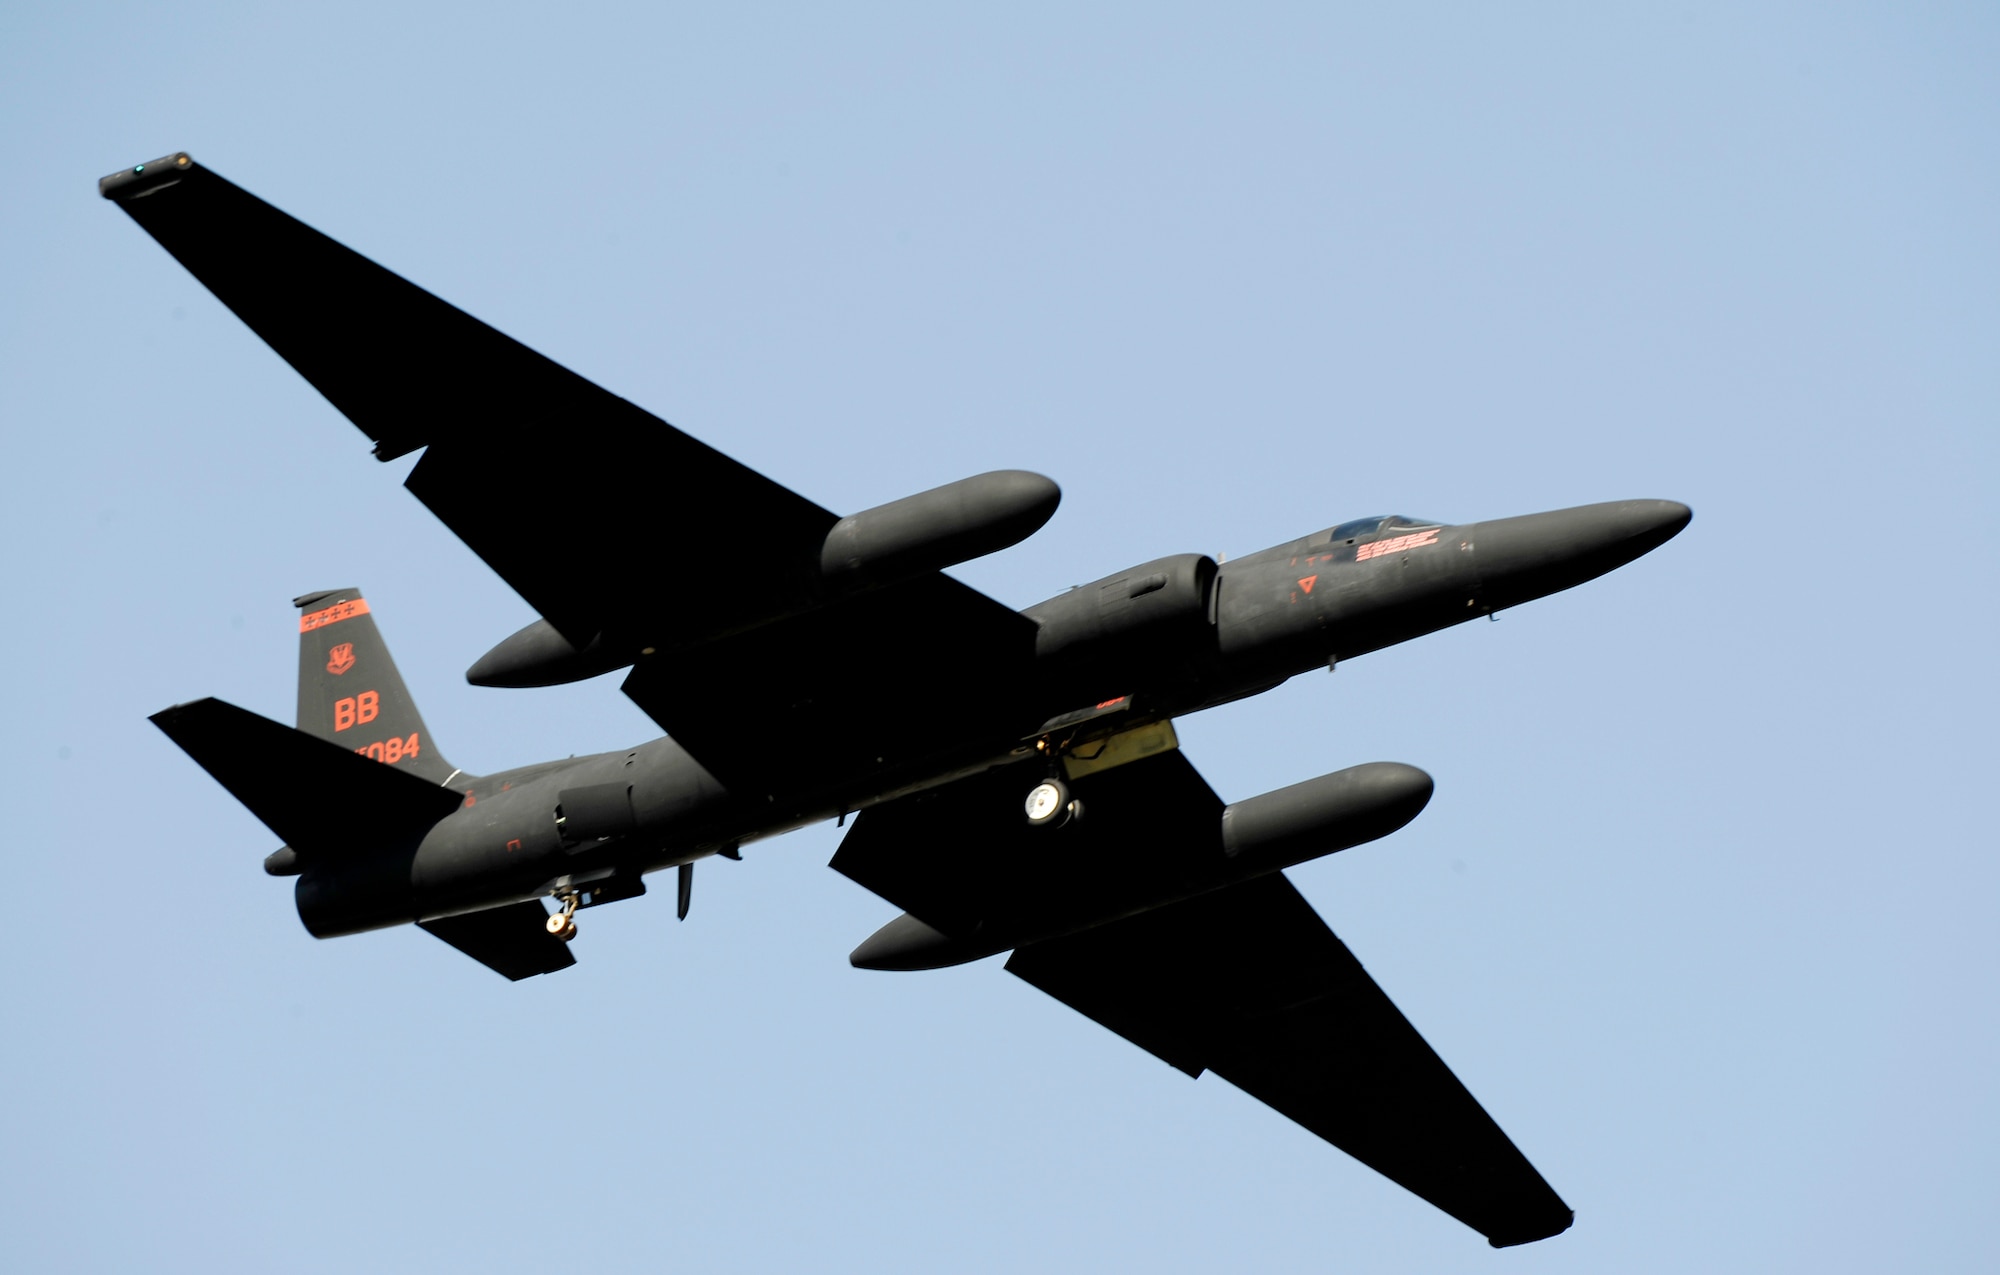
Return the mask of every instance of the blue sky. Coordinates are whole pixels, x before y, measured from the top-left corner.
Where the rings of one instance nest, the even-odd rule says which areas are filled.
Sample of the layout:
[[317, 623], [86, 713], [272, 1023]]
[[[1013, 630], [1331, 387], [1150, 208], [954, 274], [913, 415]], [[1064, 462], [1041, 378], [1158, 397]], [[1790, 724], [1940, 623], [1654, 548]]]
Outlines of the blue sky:
[[[0, 285], [0, 425], [6, 437], [4, 758], [15, 891], [0, 983], [0, 1233], [20, 1270], [757, 1270], [1993, 1270], [2000, 1139], [1992, 649], [2000, 268], [1996, 18], [1986, 6], [1254, 7], [1226, 18], [1199, 7], [537, 7], [351, 4], [338, 7], [15, 5], [0, 11], [0, 117], [9, 121]], [[144, 720], [163, 705], [208, 694], [289, 719], [296, 593], [361, 585], [443, 748], [474, 772], [633, 743], [656, 732], [609, 680], [534, 692], [469, 688], [462, 670], [531, 613], [367, 455], [367, 442], [93, 188], [100, 173], [183, 147], [236, 182], [826, 506], [848, 512], [988, 468], [1031, 467], [1064, 485], [1064, 507], [1035, 539], [957, 574], [1015, 606], [1166, 552], [1242, 553], [1374, 511], [1465, 521], [1630, 496], [1686, 500], [1697, 518], [1679, 540], [1605, 580], [1180, 723], [1188, 756], [1229, 800], [1372, 759], [1424, 766], [1439, 791], [1409, 829], [1292, 874], [1311, 901], [1579, 1214], [1566, 1236], [1505, 1254], [1212, 1077], [1193, 1082], [986, 963], [929, 975], [862, 974], [844, 954], [895, 911], [825, 868], [838, 834], [815, 827], [701, 869], [686, 924], [660, 894], [588, 914], [575, 970], [511, 986], [414, 929], [316, 943], [258, 862], [276, 841]], [[728, 549], [716, 539], [632, 550], [633, 588], [673, 589], [677, 560]], [[580, 516], [568, 492], [526, 501], [558, 533]]]

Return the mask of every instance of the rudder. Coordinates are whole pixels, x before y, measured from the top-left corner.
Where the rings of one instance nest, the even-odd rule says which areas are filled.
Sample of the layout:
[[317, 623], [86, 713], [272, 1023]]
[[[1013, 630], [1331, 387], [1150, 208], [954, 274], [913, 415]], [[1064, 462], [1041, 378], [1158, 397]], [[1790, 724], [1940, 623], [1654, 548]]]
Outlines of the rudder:
[[311, 592], [293, 600], [301, 612], [297, 729], [435, 783], [444, 784], [460, 773], [438, 750], [378, 630], [367, 602], [355, 588]]

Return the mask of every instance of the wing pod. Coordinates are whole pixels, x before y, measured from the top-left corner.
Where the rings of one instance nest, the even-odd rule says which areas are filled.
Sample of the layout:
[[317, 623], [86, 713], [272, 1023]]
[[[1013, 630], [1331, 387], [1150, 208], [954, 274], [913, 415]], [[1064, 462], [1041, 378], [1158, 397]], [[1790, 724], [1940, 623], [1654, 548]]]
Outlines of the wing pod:
[[[957, 965], [1026, 944], [1074, 933], [1263, 876], [1296, 864], [1384, 837], [1414, 819], [1434, 793], [1431, 777], [1416, 767], [1386, 761], [1359, 765], [1224, 807], [1179, 754], [1175, 752], [1076, 780], [1074, 788], [1090, 815], [1063, 829], [1031, 828], [1018, 814], [1021, 786], [1015, 768], [980, 776], [921, 797], [864, 811], [833, 861], [835, 869], [909, 910], [851, 952], [850, 963], [860, 969], [915, 970]], [[953, 855], [936, 854], [939, 845], [953, 845]]]
[[637, 652], [607, 646], [599, 634], [579, 649], [546, 619], [537, 619], [493, 647], [466, 671], [466, 680], [474, 686], [519, 688], [554, 686], [583, 680], [633, 664]]
[[[773, 609], [763, 622], [775, 623], [819, 603], [902, 582], [1015, 545], [1044, 526], [1060, 503], [1060, 488], [1051, 479], [1027, 471], [1001, 470], [967, 478], [842, 518], [827, 532], [819, 552], [819, 580], [812, 595], [773, 595]], [[496, 645], [468, 669], [466, 679], [474, 685], [497, 687], [542, 687], [578, 681], [631, 665], [646, 651], [631, 641], [606, 641], [601, 633], [579, 647], [546, 619], [535, 621]]]
[[1423, 809], [1434, 792], [1434, 782], [1426, 772], [1402, 763], [1380, 762], [1356, 766], [1232, 804], [1220, 816], [1223, 852], [1247, 874], [1279, 869], [1383, 837], [1405, 825]]
[[1048, 522], [1060, 502], [1060, 487], [1049, 478], [1026, 471], [1004, 469], [960, 480], [840, 519], [827, 534], [820, 553], [820, 576], [831, 585], [848, 588], [884, 584], [985, 556], [1021, 542]]

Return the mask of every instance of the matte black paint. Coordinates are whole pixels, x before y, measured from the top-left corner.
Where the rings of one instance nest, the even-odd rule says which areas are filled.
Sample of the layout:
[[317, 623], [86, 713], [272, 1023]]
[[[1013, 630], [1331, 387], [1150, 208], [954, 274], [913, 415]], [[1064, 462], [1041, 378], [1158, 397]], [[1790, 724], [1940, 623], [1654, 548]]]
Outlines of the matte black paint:
[[[838, 520], [827, 533], [819, 553], [817, 606], [850, 594], [923, 577], [945, 567], [1006, 548], [1034, 533], [1054, 514], [1061, 492], [1050, 479], [1023, 471], [998, 471], [959, 481]], [[580, 648], [546, 620], [536, 620], [492, 648], [469, 668], [466, 679], [476, 686], [539, 687], [576, 681], [628, 666], [657, 651], [607, 641], [599, 632]], [[780, 622], [796, 612], [791, 607], [774, 607], [763, 622]]]
[[1209, 1069], [1486, 1236], [1494, 1248], [1529, 1242], [1567, 1230], [1574, 1215], [1283, 876], [1272, 874], [1107, 925], [1018, 949], [1006, 969], [1193, 1076]]
[[[1085, 815], [1060, 827], [1029, 828], [1019, 802], [1063, 752], [1267, 689], [1290, 677], [1572, 586], [1634, 559], [1675, 535], [1692, 515], [1674, 501], [1625, 501], [1457, 526], [1384, 517], [1349, 522], [1223, 565], [1191, 553], [1150, 561], [1016, 613], [937, 571], [1016, 542], [1049, 519], [1060, 493], [1042, 476], [1001, 470], [839, 518], [548, 360], [179, 155], [106, 177], [99, 187], [367, 434], [383, 460], [423, 449], [405, 485], [545, 617], [493, 648], [467, 674], [480, 685], [546, 685], [631, 666], [622, 689], [670, 735], [621, 751], [468, 777], [444, 759], [354, 589], [303, 596], [297, 731], [210, 698], [164, 710], [152, 720], [288, 844], [265, 860], [273, 875], [295, 875], [300, 918], [320, 938], [411, 921], [513, 980], [567, 967], [575, 953], [543, 925], [543, 897], [565, 891], [585, 908], [645, 894], [644, 873], [677, 866], [677, 913], [686, 916], [694, 861], [821, 819], [861, 812], [832, 865], [907, 910], [853, 953], [856, 965], [918, 969], [1012, 949], [1009, 970], [1192, 1075], [1209, 1068], [1503, 1245], [1555, 1235], [1572, 1215], [1279, 872], [1283, 867], [1394, 831], [1430, 799], [1429, 776], [1393, 762], [1358, 766], [1226, 807], [1176, 749], [1074, 778]], [[588, 517], [522, 518], [511, 496], [524, 472]]]
[[1416, 817], [1432, 796], [1432, 780], [1422, 770], [1396, 763], [1368, 763], [1226, 807], [1177, 750], [1073, 781], [1071, 789], [1085, 803], [1086, 817], [1058, 828], [1031, 827], [1019, 816], [1020, 796], [1034, 781], [1036, 762], [999, 770], [864, 812], [831, 863], [836, 870], [909, 910], [854, 950], [849, 961], [859, 968], [907, 970], [941, 968], [1104, 924], [1386, 836]]

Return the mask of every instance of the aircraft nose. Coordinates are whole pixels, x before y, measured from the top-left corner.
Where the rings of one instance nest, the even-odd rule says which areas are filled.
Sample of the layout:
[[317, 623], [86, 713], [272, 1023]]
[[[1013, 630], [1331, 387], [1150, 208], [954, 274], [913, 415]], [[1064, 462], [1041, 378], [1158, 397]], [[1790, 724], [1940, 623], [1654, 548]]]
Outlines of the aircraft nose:
[[1489, 610], [1503, 608], [1569, 588], [1630, 562], [1669, 540], [1690, 522], [1693, 511], [1683, 503], [1665, 500], [1634, 500], [1603, 503], [1480, 523], [1474, 533], [1474, 559], [1484, 603]]

